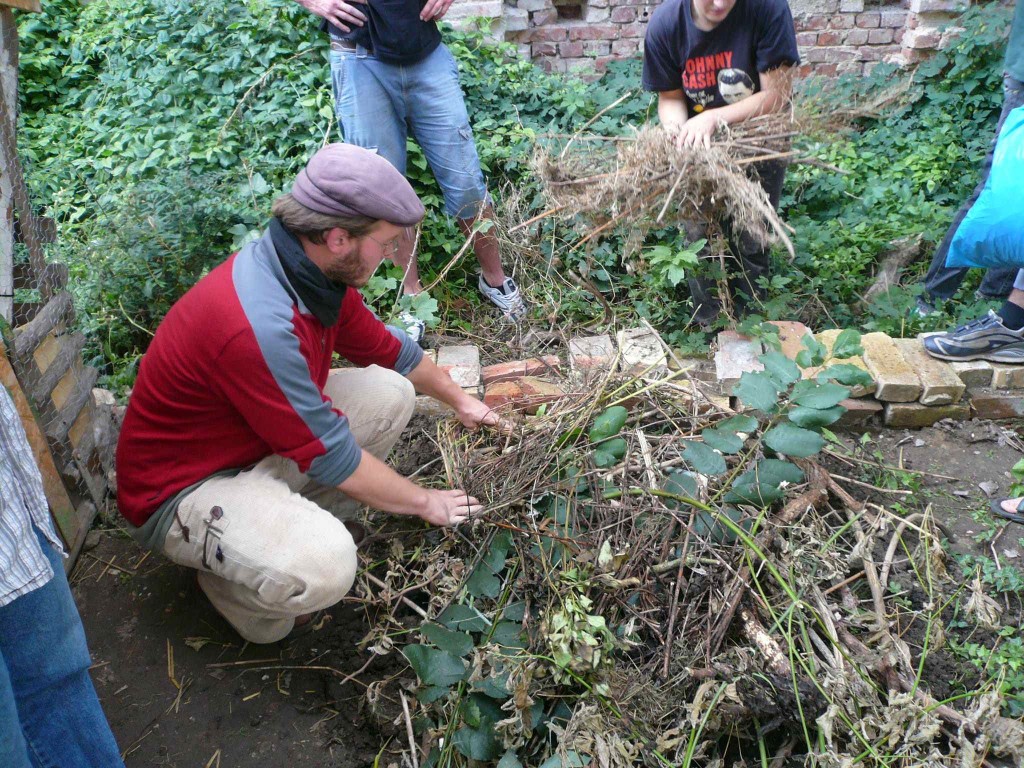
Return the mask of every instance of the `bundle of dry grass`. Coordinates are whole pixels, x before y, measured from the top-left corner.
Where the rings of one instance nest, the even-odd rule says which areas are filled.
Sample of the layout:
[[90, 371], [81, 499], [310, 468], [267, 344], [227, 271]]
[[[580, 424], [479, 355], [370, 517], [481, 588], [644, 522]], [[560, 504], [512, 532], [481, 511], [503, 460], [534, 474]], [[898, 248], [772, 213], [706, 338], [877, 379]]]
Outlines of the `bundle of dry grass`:
[[583, 215], [606, 221], [576, 244], [580, 245], [623, 222], [635, 229], [667, 222], [680, 224], [689, 221], [701, 221], [713, 235], [725, 232], [727, 222], [733, 233], [746, 236], [761, 244], [783, 243], [792, 256], [793, 249], [783, 225], [764, 190], [749, 173], [758, 162], [794, 157], [788, 145], [794, 133], [792, 118], [778, 113], [757, 118], [732, 131], [723, 128], [711, 147], [677, 148], [669, 135], [658, 127], [644, 126], [635, 136], [615, 141], [601, 141], [585, 136], [575, 137], [558, 154], [540, 148], [534, 157], [534, 169], [543, 182], [552, 212], [564, 217]]

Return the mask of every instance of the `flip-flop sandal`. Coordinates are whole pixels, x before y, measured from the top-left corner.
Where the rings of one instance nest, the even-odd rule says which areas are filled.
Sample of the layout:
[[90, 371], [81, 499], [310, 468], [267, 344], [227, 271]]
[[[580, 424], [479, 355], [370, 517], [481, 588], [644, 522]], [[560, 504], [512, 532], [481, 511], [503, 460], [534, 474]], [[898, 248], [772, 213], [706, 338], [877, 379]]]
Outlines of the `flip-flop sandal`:
[[1003, 502], [1010, 499], [1005, 498], [993, 500], [990, 505], [992, 513], [997, 516], [1017, 523], [1024, 524], [1024, 497], [1018, 504], [1015, 512], [1008, 512], [1002, 506]]

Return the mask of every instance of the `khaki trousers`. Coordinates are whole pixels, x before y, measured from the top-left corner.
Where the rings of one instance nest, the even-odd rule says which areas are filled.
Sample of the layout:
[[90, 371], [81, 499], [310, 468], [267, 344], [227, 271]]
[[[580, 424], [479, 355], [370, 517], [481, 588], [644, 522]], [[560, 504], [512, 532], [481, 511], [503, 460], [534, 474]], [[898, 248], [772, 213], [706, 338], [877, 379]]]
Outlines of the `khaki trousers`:
[[[276, 643], [292, 630], [296, 616], [327, 608], [340, 600], [351, 588], [357, 569], [356, 547], [342, 520], [356, 512], [358, 503], [331, 487], [320, 486], [299, 471], [297, 463], [273, 454], [235, 477], [212, 477], [183, 498], [162, 547], [165, 555], [178, 564], [198, 569], [199, 584], [216, 609], [247, 640], [254, 643]], [[348, 417], [351, 431], [360, 446], [383, 461], [412, 416], [415, 398], [414, 386], [400, 374], [375, 366], [362, 369], [346, 369], [332, 372], [323, 391]], [[223, 514], [211, 511], [218, 506]]]

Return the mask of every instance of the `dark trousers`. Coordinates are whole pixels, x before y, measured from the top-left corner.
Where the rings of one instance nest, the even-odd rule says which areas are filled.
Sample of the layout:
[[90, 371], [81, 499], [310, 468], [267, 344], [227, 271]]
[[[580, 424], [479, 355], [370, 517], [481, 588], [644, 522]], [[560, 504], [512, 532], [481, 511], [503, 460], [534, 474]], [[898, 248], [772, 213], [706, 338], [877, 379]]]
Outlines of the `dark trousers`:
[[[996, 130], [983, 164], [980, 180], [970, 196], [956, 213], [952, 223], [934, 254], [931, 264], [923, 282], [926, 298], [933, 300], [948, 300], [956, 293], [968, 272], [968, 268], [946, 268], [946, 261], [949, 248], [959, 226], [981, 194], [990, 173], [998, 135], [1008, 114], [1014, 109], [1024, 105], [1024, 84], [1006, 75], [1004, 82], [1004, 102]], [[1014, 268], [995, 268], [987, 270], [979, 291], [983, 295], [990, 298], [1003, 298], [1010, 293], [1018, 270]]]
[[[729, 289], [737, 316], [744, 315], [749, 301], [761, 299], [765, 291], [758, 284], [759, 278], [768, 276], [770, 269], [770, 250], [747, 235], [729, 231], [728, 235], [730, 248], [735, 258], [726, 262]], [[721, 310], [721, 305], [717, 295], [717, 281], [711, 277], [696, 277], [687, 279], [694, 308], [694, 323], [709, 324], [717, 318]], [[783, 186], [787, 163], [775, 160], [758, 163], [753, 166], [754, 177], [766, 192], [772, 207], [777, 210]], [[684, 226], [688, 240], [692, 242], [707, 237], [706, 227], [702, 223], [692, 222]], [[706, 246], [700, 255], [704, 259], [710, 252]]]

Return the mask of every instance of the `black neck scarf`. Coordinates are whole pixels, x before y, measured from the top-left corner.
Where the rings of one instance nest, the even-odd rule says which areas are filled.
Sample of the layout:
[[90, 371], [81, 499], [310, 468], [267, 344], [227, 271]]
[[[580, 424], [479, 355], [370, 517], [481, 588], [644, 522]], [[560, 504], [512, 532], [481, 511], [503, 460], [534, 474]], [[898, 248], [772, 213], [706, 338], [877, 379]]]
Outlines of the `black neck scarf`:
[[306, 255], [299, 240], [285, 228], [279, 219], [275, 217], [270, 220], [269, 230], [273, 244], [283, 268], [289, 281], [305, 305], [321, 323], [325, 327], [333, 326], [338, 320], [342, 303], [347, 287], [333, 283]]

